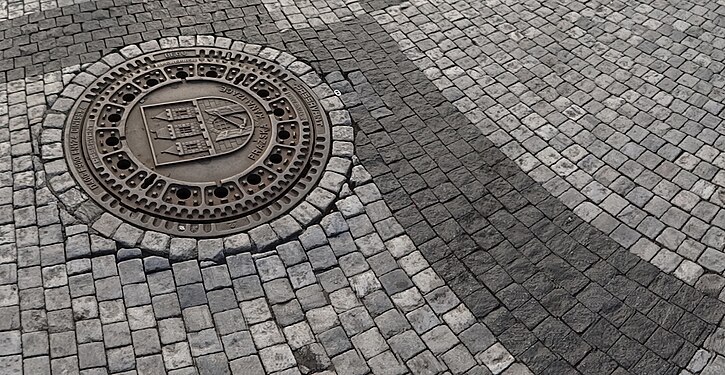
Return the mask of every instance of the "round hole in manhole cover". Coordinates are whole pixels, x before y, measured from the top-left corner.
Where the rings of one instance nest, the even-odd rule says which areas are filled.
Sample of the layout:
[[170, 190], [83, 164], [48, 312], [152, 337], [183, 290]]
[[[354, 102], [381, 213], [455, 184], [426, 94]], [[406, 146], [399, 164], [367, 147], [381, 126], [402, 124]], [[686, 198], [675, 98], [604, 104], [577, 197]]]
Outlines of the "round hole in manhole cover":
[[329, 157], [331, 145], [330, 123], [313, 91], [296, 76], [273, 62], [242, 52], [211, 48], [183, 48], [141, 55], [102, 75], [86, 90], [72, 109], [65, 128], [64, 147], [73, 174], [82, 187], [100, 206], [141, 227], [176, 235], [199, 237], [215, 237], [242, 231], [277, 218], [300, 202], [319, 180]]

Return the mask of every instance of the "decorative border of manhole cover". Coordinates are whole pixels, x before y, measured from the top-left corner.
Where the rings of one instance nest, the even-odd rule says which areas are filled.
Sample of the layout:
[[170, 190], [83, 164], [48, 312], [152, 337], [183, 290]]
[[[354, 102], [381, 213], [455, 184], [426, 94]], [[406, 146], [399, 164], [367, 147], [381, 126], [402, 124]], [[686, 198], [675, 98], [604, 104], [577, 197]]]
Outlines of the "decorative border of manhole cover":
[[[86, 222], [95, 221], [100, 215], [99, 206], [123, 220], [145, 229], [181, 237], [222, 237], [245, 231], [269, 222], [278, 234], [294, 232], [308, 225], [327, 209], [339, 193], [351, 166], [353, 134], [349, 115], [340, 100], [309, 66], [290, 55], [271, 48], [208, 36], [163, 38], [123, 48], [119, 54], [108, 55], [76, 76], [56, 101], [45, 118], [41, 140], [41, 153], [49, 186], [69, 212]], [[206, 149], [183, 154], [190, 143]], [[130, 231], [126, 225], [104, 216], [106, 221]], [[199, 91], [201, 96], [183, 90], [184, 85]], [[173, 135], [160, 130], [177, 125]], [[167, 124], [170, 113], [181, 120]], [[187, 130], [184, 139], [170, 139]], [[224, 160], [224, 151], [236, 157]], [[196, 176], [210, 174], [210, 181]], [[220, 166], [228, 167], [229, 173], [225, 175]], [[101, 224], [90, 223], [102, 232]], [[215, 158], [223, 161], [214, 167]]]

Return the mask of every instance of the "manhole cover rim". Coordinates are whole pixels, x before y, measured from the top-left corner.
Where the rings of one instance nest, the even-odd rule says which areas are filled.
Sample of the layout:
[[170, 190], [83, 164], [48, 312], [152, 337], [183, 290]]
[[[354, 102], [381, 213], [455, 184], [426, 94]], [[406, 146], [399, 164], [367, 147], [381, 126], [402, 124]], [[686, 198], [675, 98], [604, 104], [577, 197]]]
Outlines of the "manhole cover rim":
[[[318, 139], [314, 145], [319, 151], [310, 150], [311, 155], [304, 156], [306, 163], [294, 182], [287, 187], [275, 186], [279, 181], [271, 182], [266, 190], [271, 191], [277, 188], [278, 200], [270, 200], [261, 207], [243, 211], [230, 219], [224, 220], [199, 218], [201, 227], [197, 227], [194, 218], [168, 218], [156, 213], [141, 209], [136, 211], [134, 207], [123, 201], [100, 181], [102, 172], [95, 172], [87, 155], [74, 155], [80, 160], [73, 160], [73, 164], [84, 164], [89, 173], [78, 172], [78, 167], [70, 168], [77, 181], [81, 183], [85, 190], [97, 204], [110, 207], [124, 219], [142, 227], [148, 227], [151, 221], [159, 231], [182, 236], [203, 237], [221, 236], [227, 233], [235, 233], [272, 220], [300, 201], [316, 182], [322, 173], [322, 169], [318, 168], [310, 174], [306, 173], [307, 168], [312, 164], [324, 165], [329, 157], [330, 139], [329, 132], [322, 142]], [[209, 47], [189, 48], [170, 49], [166, 53], [158, 51], [142, 55], [127, 61], [111, 69], [98, 78], [86, 89], [70, 111], [70, 115], [76, 115], [79, 107], [86, 103], [90, 105], [101, 106], [109, 103], [110, 97], [105, 101], [97, 102], [98, 92], [92, 100], [85, 100], [85, 96], [94, 89], [95, 83], [110, 75], [121, 72], [129, 66], [153, 55], [162, 53], [177, 54], [183, 51], [207, 50], [234, 53], [244, 53], [237, 51], [231, 51]], [[171, 185], [178, 181], [183, 188], [197, 190], [203, 195], [205, 188], [209, 188], [210, 182], [201, 182], [193, 183], [175, 180], [173, 178], [163, 177], [167, 184]], [[288, 71], [284, 71], [280, 74], [289, 74], [294, 77], [286, 80], [285, 84], [294, 80], [298, 81], [293, 83], [300, 86], [297, 90], [307, 90], [308, 97], [317, 109], [322, 109], [320, 103], [315, 97], [308, 85], [296, 78]], [[64, 131], [64, 146], [65, 154], [74, 157], [70, 149], [69, 135], [73, 130], [72, 125], [74, 121], [74, 117], [68, 117]], [[195, 211], [214, 211], [235, 210], [233, 202], [216, 206], [206, 206], [202, 205], [189, 208]], [[133, 165], [149, 173], [145, 176], [155, 176], [154, 172], [144, 168], [143, 163], [138, 162], [138, 158], [130, 152], [124, 154], [124, 158], [131, 160]], [[150, 71], [160, 70], [163, 65], [151, 64], [129, 78], [137, 78]], [[239, 227], [220, 229], [225, 224], [239, 219], [241, 217], [250, 221]], [[323, 126], [327, 132], [331, 131], [328, 117], [324, 113], [319, 124], [312, 124], [311, 128], [318, 126]], [[138, 96], [148, 95], [163, 89], [164, 85], [160, 84]], [[291, 199], [287, 202], [280, 202], [287, 194], [292, 192], [296, 199]], [[203, 62], [209, 64], [220, 63], [220, 59], [209, 58]], [[257, 56], [245, 56], [271, 64], [275, 63]], [[270, 151], [269, 146], [259, 157], [260, 162]], [[212, 79], [213, 83], [228, 84], [224, 79]], [[229, 176], [222, 181], [232, 181], [241, 174]], [[95, 175], [95, 181], [88, 183], [84, 182], [90, 178], [87, 174]], [[126, 124], [120, 119], [119, 124], [121, 134]], [[86, 118], [89, 108], [80, 113]], [[187, 226], [199, 229], [198, 231], [187, 230]], [[175, 206], [176, 212], [187, 208]], [[169, 223], [179, 224], [172, 228], [168, 228]], [[250, 169], [262, 163], [256, 162], [251, 165]], [[90, 191], [99, 188], [106, 189], [99, 192]], [[122, 116], [125, 119], [129, 113], [124, 112]], [[86, 142], [81, 142], [83, 146], [90, 147]], [[205, 76], [202, 82], [209, 82]], [[95, 186], [96, 182], [100, 182], [100, 186]], [[280, 174], [288, 172], [288, 168]], [[129, 106], [135, 108], [138, 104]], [[93, 133], [93, 128], [88, 131]]]
[[[121, 53], [108, 56], [77, 75], [65, 88], [61, 96], [47, 113], [43, 125], [43, 132], [50, 130], [53, 136], [48, 138], [42, 155], [50, 189], [71, 213], [77, 217], [86, 215], [87, 209], [78, 214], [79, 209], [90, 200], [100, 207], [105, 205], [92, 194], [87, 194], [79, 182], [83, 179], [72, 166], [64, 141], [74, 114], [84, 93], [91, 89], [98, 79], [142, 55], [177, 49], [202, 48], [240, 52], [281, 67], [308, 90], [317, 104], [329, 131], [324, 148], [328, 153], [317, 175], [312, 178], [311, 186], [302, 197], [271, 218], [262, 220], [252, 225], [226, 232], [200, 233], [169, 231], [162, 227], [146, 228], [133, 214], [105, 209], [106, 215], [95, 214], [92, 220], [82, 220], [108, 237], [113, 237], [113, 232], [124, 222], [129, 222], [145, 232], [138, 238], [139, 243], [146, 236], [146, 232], [157, 232], [163, 236], [202, 238], [224, 238], [247, 233], [261, 225], [268, 226], [293, 219], [302, 229], [316, 219], [314, 211], [323, 212], [331, 205], [335, 199], [324, 201], [318, 199], [311, 201], [309, 196], [337, 196], [342, 186], [338, 180], [346, 181], [351, 165], [353, 144], [351, 136], [338, 136], [334, 134], [352, 134], [349, 114], [329, 86], [306, 64], [285, 53], [272, 48], [232, 41], [232, 39], [198, 36], [193, 41], [190, 37], [166, 38], [138, 45], [132, 45], [122, 49]], [[328, 161], [336, 158], [347, 159], [347, 171], [340, 170], [339, 165], [333, 169]], [[95, 224], [102, 215], [105, 223], [111, 222], [111, 229]], [[65, 168], [59, 168], [56, 163], [59, 159], [66, 163]], [[115, 62], [115, 66], [109, 67], [106, 62]], [[48, 162], [56, 165], [49, 171]], [[59, 141], [57, 134], [58, 129], [61, 133]], [[68, 171], [74, 178], [68, 179]], [[108, 218], [108, 213], [113, 215], [113, 219]], [[294, 182], [299, 183], [305, 176]]]

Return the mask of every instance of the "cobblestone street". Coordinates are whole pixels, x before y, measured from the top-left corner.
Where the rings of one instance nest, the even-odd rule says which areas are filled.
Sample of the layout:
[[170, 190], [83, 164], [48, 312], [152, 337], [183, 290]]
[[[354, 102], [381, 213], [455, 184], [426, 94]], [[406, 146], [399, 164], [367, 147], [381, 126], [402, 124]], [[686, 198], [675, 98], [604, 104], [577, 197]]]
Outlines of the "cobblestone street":
[[[725, 366], [725, 0], [411, 0], [0, 0], [0, 374], [129, 374], [220, 375], [291, 374], [723, 375]], [[239, 178], [220, 177], [226, 169], [239, 168]], [[175, 136], [202, 140], [174, 143]]]

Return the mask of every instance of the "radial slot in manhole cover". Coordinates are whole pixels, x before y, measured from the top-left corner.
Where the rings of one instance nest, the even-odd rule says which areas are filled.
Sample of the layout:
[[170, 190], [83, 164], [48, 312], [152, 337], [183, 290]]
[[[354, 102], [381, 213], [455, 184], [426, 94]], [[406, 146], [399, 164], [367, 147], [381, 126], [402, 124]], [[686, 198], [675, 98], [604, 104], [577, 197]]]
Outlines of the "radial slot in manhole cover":
[[172, 234], [198, 237], [219, 236], [245, 230], [278, 217], [304, 198], [317, 182], [329, 157], [331, 140], [329, 121], [311, 89], [292, 73], [269, 61], [240, 52], [213, 48], [189, 48], [142, 55], [99, 77], [80, 98], [69, 115], [64, 136], [65, 150], [74, 175], [85, 190], [98, 204], [125, 219], [147, 228]]

